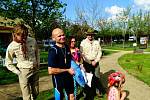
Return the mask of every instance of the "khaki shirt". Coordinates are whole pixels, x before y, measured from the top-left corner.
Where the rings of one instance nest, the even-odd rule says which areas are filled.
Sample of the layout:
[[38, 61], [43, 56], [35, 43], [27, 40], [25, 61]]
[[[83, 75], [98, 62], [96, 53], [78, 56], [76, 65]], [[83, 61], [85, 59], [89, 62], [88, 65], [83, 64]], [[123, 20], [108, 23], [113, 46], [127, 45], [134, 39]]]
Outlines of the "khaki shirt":
[[[22, 68], [29, 68], [38, 67], [39, 65], [40, 60], [39, 59], [39, 55], [36, 42], [35, 39], [28, 37], [26, 41], [27, 49], [28, 50], [27, 55], [28, 58], [26, 60], [23, 56], [23, 53], [21, 49], [22, 47], [21, 43], [18, 43], [14, 41], [11, 42], [8, 47], [6, 51], [6, 55], [5, 64], [8, 69], [13, 72], [17, 74], [19, 74], [19, 70], [15, 67]], [[16, 60], [17, 65], [16, 67], [13, 61], [14, 57]]]
[[99, 41], [95, 40], [91, 41], [93, 42], [89, 41], [87, 38], [82, 41], [81, 42], [80, 46], [80, 50], [82, 54], [83, 58], [87, 63], [91, 64], [91, 61], [95, 60], [93, 61], [98, 62], [99, 62], [102, 55], [101, 47], [99, 43]]

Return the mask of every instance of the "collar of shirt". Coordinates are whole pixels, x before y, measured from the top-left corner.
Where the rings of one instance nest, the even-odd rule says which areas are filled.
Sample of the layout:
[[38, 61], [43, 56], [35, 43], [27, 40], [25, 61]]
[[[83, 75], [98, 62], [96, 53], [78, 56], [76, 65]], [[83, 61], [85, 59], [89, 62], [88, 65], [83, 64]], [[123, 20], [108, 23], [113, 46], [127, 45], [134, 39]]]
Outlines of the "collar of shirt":
[[88, 38], [84, 39], [89, 43], [92, 44], [94, 42], [94, 38], [91, 42]]

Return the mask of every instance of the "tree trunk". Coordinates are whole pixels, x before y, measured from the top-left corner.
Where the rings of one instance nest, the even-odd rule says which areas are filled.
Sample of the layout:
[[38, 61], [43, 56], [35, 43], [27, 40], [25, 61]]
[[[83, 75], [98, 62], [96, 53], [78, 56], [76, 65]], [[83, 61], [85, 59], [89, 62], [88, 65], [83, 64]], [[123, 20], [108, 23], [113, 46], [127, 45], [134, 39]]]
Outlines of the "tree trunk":
[[36, 22], [35, 21], [36, 13], [36, 9], [35, 0], [31, 0], [32, 4], [32, 27], [31, 25], [33, 33], [36, 40], [37, 40], [36, 27], [35, 29]]

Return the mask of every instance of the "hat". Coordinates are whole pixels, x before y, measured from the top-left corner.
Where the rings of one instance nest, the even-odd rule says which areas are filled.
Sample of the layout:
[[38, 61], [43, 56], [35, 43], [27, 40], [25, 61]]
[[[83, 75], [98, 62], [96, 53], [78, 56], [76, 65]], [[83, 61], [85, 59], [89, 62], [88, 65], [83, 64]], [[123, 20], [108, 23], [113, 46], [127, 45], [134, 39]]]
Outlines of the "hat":
[[88, 34], [92, 35], [95, 35], [96, 34], [94, 29], [90, 28], [89, 28], [86, 33], [86, 35], [90, 35]]
[[115, 73], [111, 73], [108, 78], [109, 87], [110, 86], [111, 86], [116, 82], [120, 82], [121, 80], [123, 84], [125, 80], [125, 76], [120, 72], [113, 72]]

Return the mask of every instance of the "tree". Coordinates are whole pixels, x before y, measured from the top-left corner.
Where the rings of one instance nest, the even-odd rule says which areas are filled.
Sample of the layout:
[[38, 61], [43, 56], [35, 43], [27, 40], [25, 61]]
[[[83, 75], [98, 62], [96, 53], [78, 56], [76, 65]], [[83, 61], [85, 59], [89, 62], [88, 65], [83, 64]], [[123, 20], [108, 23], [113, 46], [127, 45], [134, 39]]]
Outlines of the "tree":
[[131, 8], [128, 7], [125, 11], [124, 9], [122, 13], [120, 13], [120, 15], [118, 17], [118, 24], [119, 26], [122, 30], [122, 35], [124, 39], [123, 40], [123, 49], [125, 46], [125, 36], [128, 29], [128, 25], [129, 17], [131, 9]]
[[36, 39], [38, 35], [37, 34], [42, 30], [46, 32], [47, 32], [47, 29], [54, 27], [59, 24], [57, 24], [61, 19], [65, 10], [64, 7], [67, 5], [57, 0], [1, 0], [0, 3], [0, 16], [2, 16], [6, 18], [14, 19], [18, 18], [21, 19], [24, 23], [30, 26], [34, 34], [34, 35]]

